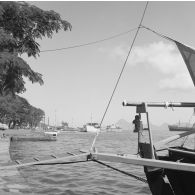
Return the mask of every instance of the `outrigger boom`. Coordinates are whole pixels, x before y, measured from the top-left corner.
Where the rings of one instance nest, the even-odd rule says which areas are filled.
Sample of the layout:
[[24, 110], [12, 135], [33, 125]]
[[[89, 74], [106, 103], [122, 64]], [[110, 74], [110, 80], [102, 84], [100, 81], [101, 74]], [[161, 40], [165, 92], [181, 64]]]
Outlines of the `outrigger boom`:
[[124, 100], [122, 103], [123, 106], [140, 106], [144, 104], [145, 104], [149, 107], [166, 107], [164, 108], [171, 107], [195, 107], [195, 102], [131, 102]]

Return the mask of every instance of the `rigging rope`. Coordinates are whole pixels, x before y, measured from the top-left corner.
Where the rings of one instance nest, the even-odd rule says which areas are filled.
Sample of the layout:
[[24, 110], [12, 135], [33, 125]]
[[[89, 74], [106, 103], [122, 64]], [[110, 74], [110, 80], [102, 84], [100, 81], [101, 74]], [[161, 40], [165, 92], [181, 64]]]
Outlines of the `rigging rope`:
[[62, 48], [52, 49], [39, 51], [43, 53], [44, 52], [50, 52], [55, 51], [66, 50], [80, 47], [87, 46], [95, 44], [109, 40], [113, 39], [120, 36], [124, 35], [133, 31], [137, 30], [139, 28], [135, 28], [128, 30], [128, 31], [117, 34], [106, 38], [95, 41], [90, 42], [76, 45], [66, 47]]
[[129, 176], [140, 181], [145, 182], [143, 183], [148, 183], [147, 180], [143, 178], [138, 176], [131, 173], [126, 172], [111, 166], [100, 161], [93, 159], [93, 161], [98, 163], [102, 165], [112, 169], [119, 172]]
[[[140, 28], [141, 28], [142, 24], [142, 22], [144, 18], [148, 4], [149, 3], [147, 0], [147, 2], [144, 9], [139, 25], [136, 32], [133, 40], [128, 53], [122, 68], [116, 83], [110, 98], [104, 113], [100, 123], [100, 130], [104, 119], [109, 107], [115, 92], [121, 77], [124, 70], [126, 66], [127, 62], [128, 59], [131, 52], [136, 39]], [[91, 150], [92, 150], [93, 152], [94, 148], [95, 143], [100, 131], [99, 130], [96, 134], [90, 149]]]
[[143, 178], [138, 176], [131, 173], [126, 172], [111, 166], [100, 161], [94, 159], [92, 160], [89, 159], [87, 160], [74, 161], [68, 162], [61, 162], [45, 163], [40, 163], [35, 165], [51, 165], [66, 164], [71, 164], [82, 163], [89, 162], [93, 162], [93, 161], [107, 167], [119, 172], [129, 176], [140, 181], [145, 182], [143, 183], [148, 183], [146, 179]]
[[153, 30], [148, 27], [141, 25], [141, 28], [143, 28], [150, 31], [159, 36], [170, 41], [174, 42], [177, 41], [169, 37], [157, 32], [158, 31]]

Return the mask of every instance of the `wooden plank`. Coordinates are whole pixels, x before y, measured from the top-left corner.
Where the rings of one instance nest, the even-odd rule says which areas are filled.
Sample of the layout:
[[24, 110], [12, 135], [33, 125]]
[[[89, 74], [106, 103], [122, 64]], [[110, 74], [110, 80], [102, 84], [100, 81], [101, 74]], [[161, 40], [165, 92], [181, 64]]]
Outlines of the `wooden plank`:
[[160, 160], [152, 159], [146, 159], [138, 157], [135, 155], [128, 155], [120, 156], [115, 154], [99, 153], [93, 153], [92, 155], [92, 159], [100, 160], [105, 161], [122, 163], [129, 164], [137, 165], [142, 166], [148, 166], [152, 167], [169, 169], [185, 171], [195, 172], [195, 164], [182, 163], [178, 162], [173, 162]]
[[58, 158], [54, 155], [50, 155], [51, 157], [56, 158]]
[[84, 150], [79, 150], [80, 153], [86, 153], [90, 151]]
[[32, 158], [36, 161], [40, 161], [41, 160], [36, 157]]
[[28, 166], [43, 164], [46, 163], [44, 164], [54, 163], [58, 163], [71, 162], [71, 161], [79, 159], [80, 161], [80, 159], [85, 160], [87, 161], [88, 159], [88, 155], [91, 153], [86, 153], [82, 154], [73, 156], [67, 156], [59, 158], [54, 158], [52, 159], [39, 161], [26, 163], [23, 164], [3, 166], [0, 166], [0, 170], [15, 168], [23, 167]]
[[67, 152], [67, 154], [72, 155], [74, 156], [75, 154], [71, 152]]
[[20, 164], [24, 164], [32, 162], [32, 161], [35, 162], [31, 157], [31, 159], [27, 158], [29, 159], [20, 160]]
[[14, 161], [18, 164], [20, 164], [22, 163], [18, 160], [16, 160]]

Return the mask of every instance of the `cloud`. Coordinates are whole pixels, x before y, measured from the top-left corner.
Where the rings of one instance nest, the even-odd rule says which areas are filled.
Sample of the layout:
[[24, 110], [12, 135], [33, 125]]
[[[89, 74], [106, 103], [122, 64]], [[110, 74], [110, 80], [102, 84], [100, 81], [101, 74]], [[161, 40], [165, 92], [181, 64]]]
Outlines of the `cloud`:
[[[168, 88], [175, 89], [173, 88], [182, 89], [186, 89], [194, 87], [190, 77], [190, 76], [181, 55], [174, 43], [166, 43], [162, 41], [158, 42], [156, 42], [143, 46], [135, 46], [132, 51], [127, 63], [128, 63], [128, 66], [135, 66], [142, 65], [151, 67], [157, 71], [158, 71], [163, 75], [159, 83], [159, 87], [164, 88]], [[125, 45], [121, 45], [112, 49], [109, 53], [110, 57], [116, 60], [118, 59], [122, 60], [126, 59], [128, 52], [129, 48]], [[104, 52], [106, 51], [105, 49]]]
[[193, 88], [192, 80], [191, 79], [189, 75], [190, 74], [180, 73], [179, 73], [174, 76], [169, 78], [162, 79], [159, 84], [160, 88], [167, 89], [165, 88], [172, 89], [186, 89]]

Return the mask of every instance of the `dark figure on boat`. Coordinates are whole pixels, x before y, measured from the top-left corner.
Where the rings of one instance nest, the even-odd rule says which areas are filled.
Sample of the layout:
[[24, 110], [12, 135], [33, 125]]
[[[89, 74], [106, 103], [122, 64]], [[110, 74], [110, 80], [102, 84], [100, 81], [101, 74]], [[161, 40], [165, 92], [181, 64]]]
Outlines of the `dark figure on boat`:
[[131, 122], [134, 124], [134, 132], [138, 132], [143, 130], [142, 120], [141, 122], [140, 117], [139, 115], [135, 115], [135, 119]]

